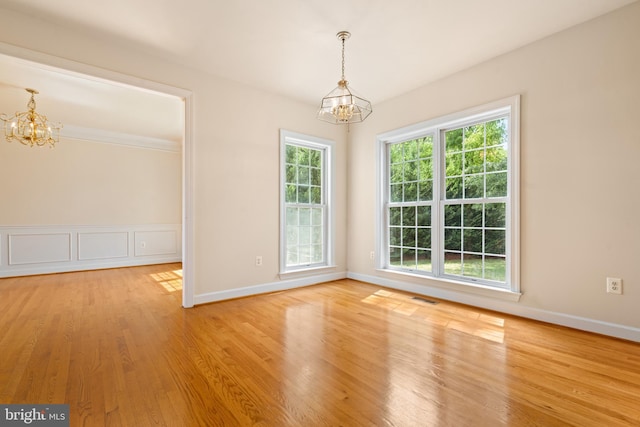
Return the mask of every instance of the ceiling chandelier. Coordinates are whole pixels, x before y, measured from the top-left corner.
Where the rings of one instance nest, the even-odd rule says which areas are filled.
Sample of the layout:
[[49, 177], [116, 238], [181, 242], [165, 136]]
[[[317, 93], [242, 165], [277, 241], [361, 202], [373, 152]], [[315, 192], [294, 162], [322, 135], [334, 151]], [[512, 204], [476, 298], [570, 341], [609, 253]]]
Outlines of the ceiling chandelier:
[[59, 123], [52, 124], [47, 121], [47, 117], [35, 112], [36, 104], [34, 96], [40, 92], [36, 90], [28, 88], [25, 90], [31, 94], [29, 102], [27, 103], [28, 111], [20, 113], [16, 113], [13, 117], [8, 117], [4, 114], [0, 115], [0, 119], [5, 122], [5, 136], [8, 142], [16, 140], [25, 145], [33, 147], [34, 145], [41, 146], [48, 145], [52, 148], [59, 140], [59, 131], [63, 126]]
[[359, 96], [348, 86], [348, 82], [345, 78], [345, 57], [344, 52], [345, 40], [350, 37], [350, 33], [346, 31], [342, 31], [336, 34], [342, 43], [342, 75], [337, 87], [323, 98], [317, 115], [318, 119], [335, 124], [347, 124], [361, 122], [372, 113], [371, 103], [367, 100]]

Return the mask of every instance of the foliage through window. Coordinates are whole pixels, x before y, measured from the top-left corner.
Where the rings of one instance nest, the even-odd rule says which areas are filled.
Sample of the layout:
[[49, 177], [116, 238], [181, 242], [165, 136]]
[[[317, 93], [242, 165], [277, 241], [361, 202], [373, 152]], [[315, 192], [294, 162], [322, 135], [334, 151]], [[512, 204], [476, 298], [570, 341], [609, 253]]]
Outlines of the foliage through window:
[[402, 129], [379, 136], [382, 170], [380, 242], [382, 268], [487, 285], [513, 290], [517, 289], [517, 202], [517, 116], [517, 97], [500, 103]]

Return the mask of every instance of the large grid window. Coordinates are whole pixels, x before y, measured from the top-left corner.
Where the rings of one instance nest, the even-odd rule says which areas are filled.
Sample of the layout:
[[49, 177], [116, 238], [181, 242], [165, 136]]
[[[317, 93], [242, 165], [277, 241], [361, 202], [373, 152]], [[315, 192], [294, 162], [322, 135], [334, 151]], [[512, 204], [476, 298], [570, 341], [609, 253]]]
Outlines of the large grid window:
[[387, 133], [378, 137], [380, 161], [380, 206], [378, 247], [380, 252], [379, 267], [383, 269], [477, 284], [517, 291], [518, 253], [517, 249], [518, 223], [517, 207], [518, 145], [518, 96], [503, 101]]
[[282, 130], [281, 143], [282, 160], [281, 174], [282, 190], [281, 197], [283, 202], [281, 208], [281, 272], [328, 265], [331, 252], [329, 246], [330, 215], [329, 204], [329, 176], [330, 142]]

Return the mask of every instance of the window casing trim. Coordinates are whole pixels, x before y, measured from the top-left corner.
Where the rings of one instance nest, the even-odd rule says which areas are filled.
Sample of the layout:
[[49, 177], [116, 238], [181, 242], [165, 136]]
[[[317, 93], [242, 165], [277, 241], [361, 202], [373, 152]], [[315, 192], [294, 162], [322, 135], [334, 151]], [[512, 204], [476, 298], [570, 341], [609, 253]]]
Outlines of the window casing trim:
[[460, 281], [442, 277], [440, 278], [418, 274], [408, 271], [381, 269], [376, 269], [382, 276], [388, 273], [397, 276], [405, 277], [409, 279], [429, 280], [428, 286], [435, 288], [441, 288], [450, 291], [459, 292], [487, 297], [491, 297], [495, 299], [517, 302], [523, 294], [521, 292], [498, 287], [492, 287], [480, 284]]
[[[335, 251], [334, 247], [335, 237], [334, 214], [334, 194], [335, 158], [334, 141], [281, 129], [280, 134], [280, 189], [279, 193], [280, 201], [280, 229], [279, 275], [287, 275], [294, 273], [315, 272], [335, 267]], [[286, 208], [287, 204], [285, 191], [286, 177], [286, 148], [288, 144], [320, 150], [323, 156], [322, 187], [324, 193], [322, 203], [325, 207], [323, 217], [323, 234], [324, 258], [323, 262], [292, 266], [286, 266]]]
[[[389, 229], [387, 220], [388, 186], [388, 165], [386, 149], [389, 144], [398, 143], [431, 135], [434, 135], [433, 154], [434, 175], [439, 177], [439, 185], [434, 185], [433, 197], [430, 202], [432, 206], [433, 224], [442, 224], [441, 217], [446, 202], [443, 198], [444, 184], [442, 177], [445, 157], [441, 155], [442, 146], [441, 139], [444, 131], [451, 128], [457, 128], [475, 123], [488, 121], [505, 115], [509, 115], [509, 151], [507, 173], [509, 208], [506, 214], [506, 227], [509, 231], [506, 243], [509, 260], [506, 267], [506, 285], [493, 287], [499, 292], [520, 293], [519, 207], [520, 203], [519, 194], [519, 159], [520, 95], [515, 95], [510, 97], [380, 134], [376, 138], [376, 203], [375, 222], [376, 226], [375, 253], [375, 268], [380, 271], [423, 277], [440, 282], [444, 285], [451, 283], [492, 288], [485, 283], [476, 283], [472, 280], [463, 280], [455, 276], [444, 275], [440, 270], [439, 262], [432, 262], [434, 269], [431, 273], [414, 273], [410, 271], [390, 268], [385, 265]], [[440, 227], [433, 232], [441, 233], [435, 241], [437, 246], [443, 242], [444, 227]], [[440, 247], [431, 247], [432, 253], [439, 257]]]

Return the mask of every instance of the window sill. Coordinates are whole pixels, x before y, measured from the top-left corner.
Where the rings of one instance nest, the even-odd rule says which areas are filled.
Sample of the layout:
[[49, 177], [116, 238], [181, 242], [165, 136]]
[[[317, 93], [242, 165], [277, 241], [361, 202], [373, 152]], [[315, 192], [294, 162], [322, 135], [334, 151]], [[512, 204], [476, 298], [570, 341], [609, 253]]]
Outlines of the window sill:
[[338, 267], [335, 265], [324, 265], [322, 266], [317, 266], [286, 271], [280, 272], [278, 276], [282, 279], [286, 279], [320, 274], [333, 271]]
[[405, 276], [420, 279], [427, 282], [426, 285], [451, 291], [467, 293], [495, 299], [514, 302], [518, 302], [522, 296], [521, 292], [512, 291], [508, 289], [493, 287], [486, 285], [465, 282], [444, 278], [438, 278], [416, 274], [409, 272], [385, 269], [377, 269], [376, 271], [388, 274]]

